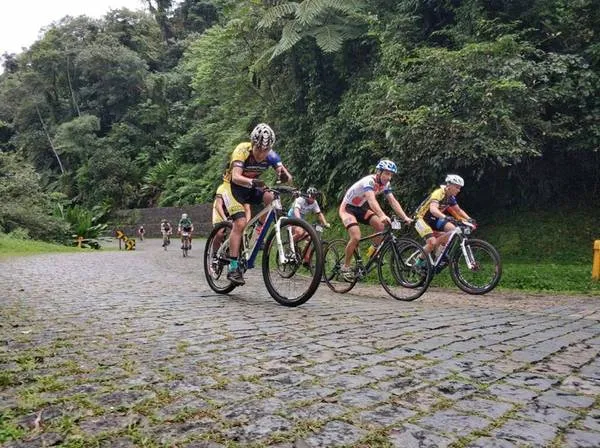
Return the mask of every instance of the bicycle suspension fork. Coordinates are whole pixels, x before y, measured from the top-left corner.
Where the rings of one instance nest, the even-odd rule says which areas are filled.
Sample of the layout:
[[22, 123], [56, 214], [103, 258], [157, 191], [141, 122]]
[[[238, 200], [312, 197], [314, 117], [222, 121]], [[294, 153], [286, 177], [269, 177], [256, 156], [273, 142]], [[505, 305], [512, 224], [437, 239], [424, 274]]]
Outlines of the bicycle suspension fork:
[[[287, 260], [283, 245], [280, 226], [281, 224], [281, 219], [277, 219], [275, 223], [276, 240], [278, 245], [278, 250], [279, 260], [281, 264], [285, 263], [289, 260]], [[295, 253], [295, 245], [292, 230], [292, 226], [287, 226], [288, 236], [292, 253]]]
[[461, 237], [460, 247], [463, 254], [468, 267], [470, 270], [474, 269], [475, 265], [475, 260], [470, 246], [468, 243], [468, 239], [464, 237]]

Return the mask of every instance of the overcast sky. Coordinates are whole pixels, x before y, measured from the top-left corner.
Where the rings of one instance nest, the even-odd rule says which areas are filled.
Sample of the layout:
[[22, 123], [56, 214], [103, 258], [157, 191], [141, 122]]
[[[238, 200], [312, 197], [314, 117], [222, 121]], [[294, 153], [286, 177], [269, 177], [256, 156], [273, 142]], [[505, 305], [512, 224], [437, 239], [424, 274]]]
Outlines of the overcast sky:
[[46, 27], [67, 15], [74, 16], [85, 15], [96, 18], [100, 18], [111, 9], [118, 9], [122, 7], [126, 7], [132, 10], [145, 9], [145, 0], [2, 0], [2, 5], [0, 9], [0, 56], [5, 53], [18, 53], [22, 52], [23, 47], [28, 48], [39, 38], [40, 29]]

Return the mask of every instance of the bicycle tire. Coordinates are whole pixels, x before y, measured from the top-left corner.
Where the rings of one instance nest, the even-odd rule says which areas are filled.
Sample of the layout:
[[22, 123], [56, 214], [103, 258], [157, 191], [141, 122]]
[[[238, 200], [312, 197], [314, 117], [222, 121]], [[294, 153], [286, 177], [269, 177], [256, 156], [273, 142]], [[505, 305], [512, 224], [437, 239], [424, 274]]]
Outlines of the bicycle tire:
[[[280, 262], [275, 229], [271, 231], [266, 240], [263, 253], [262, 264], [263, 278], [268, 292], [279, 304], [290, 307], [295, 307], [303, 304], [313, 296], [319, 286], [323, 271], [323, 257], [322, 248], [315, 230], [306, 221], [296, 218], [280, 218], [280, 234], [286, 257], [286, 262], [283, 266]], [[291, 249], [292, 244], [291, 227], [300, 227], [309, 234], [313, 251], [316, 257], [315, 269], [312, 273], [308, 268], [302, 265], [302, 259], [298, 255], [297, 251]], [[287, 292], [280, 289], [278, 282], [285, 283]]]
[[[385, 244], [378, 256], [378, 262], [377, 269], [380, 283], [387, 293], [395, 299], [402, 301], [412, 301], [422, 296], [428, 288], [433, 276], [433, 270], [420, 244], [416, 241], [409, 238], [401, 238], [396, 240], [395, 244], [390, 241]], [[417, 266], [415, 263], [417, 257], [427, 261], [424, 266]], [[390, 267], [389, 272], [384, 271], [385, 267]]]
[[[222, 294], [226, 294], [232, 291], [237, 286], [226, 278], [229, 262], [225, 256], [219, 256], [214, 246], [215, 239], [221, 230], [225, 228], [225, 235], [220, 247], [227, 245], [232, 227], [232, 223], [227, 221], [216, 224], [213, 228], [207, 239], [204, 252], [204, 271], [206, 280], [210, 288], [217, 293]], [[224, 276], [224, 280], [221, 284], [217, 282]]]
[[[309, 261], [309, 269], [313, 274], [315, 269], [315, 264], [316, 262], [314, 252], [310, 254]], [[328, 241], [320, 240], [321, 244], [323, 253], [323, 258], [329, 244], [329, 242]], [[323, 274], [321, 279], [321, 283], [325, 282], [325, 264], [323, 264]]]
[[[464, 255], [461, 249], [457, 248], [451, 256], [450, 265], [450, 275], [454, 283], [463, 291], [469, 294], [476, 295], [480, 295], [488, 293], [496, 287], [501, 279], [502, 271], [502, 265], [500, 255], [493, 245], [483, 240], [475, 239], [470, 239], [466, 241], [466, 246], [471, 252], [477, 265], [476, 269], [470, 270], [464, 259]], [[481, 251], [489, 256], [493, 263], [493, 268], [489, 268], [489, 275], [481, 271], [482, 258], [475, 255], [476, 251]], [[480, 285], [476, 285], [472, 283], [475, 280], [467, 280], [467, 273], [473, 273], [472, 277], [476, 279], [480, 278], [484, 280], [486, 284]], [[490, 278], [486, 281], [486, 277]]]
[[[333, 291], [339, 293], [344, 293], [348, 292], [354, 287], [358, 280], [355, 275], [351, 282], [343, 278], [340, 273], [340, 269], [344, 262], [345, 254], [346, 241], [342, 239], [337, 239], [329, 242], [324, 255], [324, 275], [327, 286]], [[355, 249], [352, 259], [352, 263], [355, 273], [358, 262], [358, 254]]]

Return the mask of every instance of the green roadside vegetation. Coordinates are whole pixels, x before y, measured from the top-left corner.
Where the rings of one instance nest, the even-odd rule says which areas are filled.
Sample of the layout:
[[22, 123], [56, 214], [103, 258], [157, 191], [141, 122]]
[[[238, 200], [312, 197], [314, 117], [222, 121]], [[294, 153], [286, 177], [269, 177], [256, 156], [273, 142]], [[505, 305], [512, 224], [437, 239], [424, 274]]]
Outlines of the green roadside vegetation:
[[[496, 213], [481, 220], [481, 226], [477, 236], [490, 242], [498, 249], [502, 257], [504, 271], [500, 287], [506, 289], [521, 289], [530, 291], [576, 293], [600, 295], [600, 282], [591, 279], [594, 240], [600, 239], [600, 229], [598, 225], [598, 213], [592, 208], [586, 210], [561, 208], [547, 211], [519, 211]], [[450, 280], [447, 273], [439, 276]]]
[[82, 250], [76, 247], [71, 247], [63, 245], [45, 242], [19, 238], [15, 238], [8, 235], [0, 233], [0, 259], [14, 256], [31, 255], [60, 252], [78, 252]]

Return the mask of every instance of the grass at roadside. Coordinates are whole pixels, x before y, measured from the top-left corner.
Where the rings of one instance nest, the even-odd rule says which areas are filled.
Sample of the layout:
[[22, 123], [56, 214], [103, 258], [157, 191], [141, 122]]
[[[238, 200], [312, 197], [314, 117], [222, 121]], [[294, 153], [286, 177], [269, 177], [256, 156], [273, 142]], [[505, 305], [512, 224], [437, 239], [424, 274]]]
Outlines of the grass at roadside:
[[31, 255], [49, 253], [65, 252], [67, 253], [80, 252], [83, 250], [89, 251], [93, 249], [84, 249], [57, 244], [18, 238], [13, 238], [4, 234], [0, 234], [0, 258], [15, 256]]
[[[521, 290], [533, 292], [543, 292], [600, 295], [600, 282], [591, 280], [591, 264], [575, 264], [533, 263], [504, 261], [502, 278], [498, 289], [511, 290]], [[432, 286], [454, 288], [459, 289], [452, 283], [447, 267], [433, 279]]]

